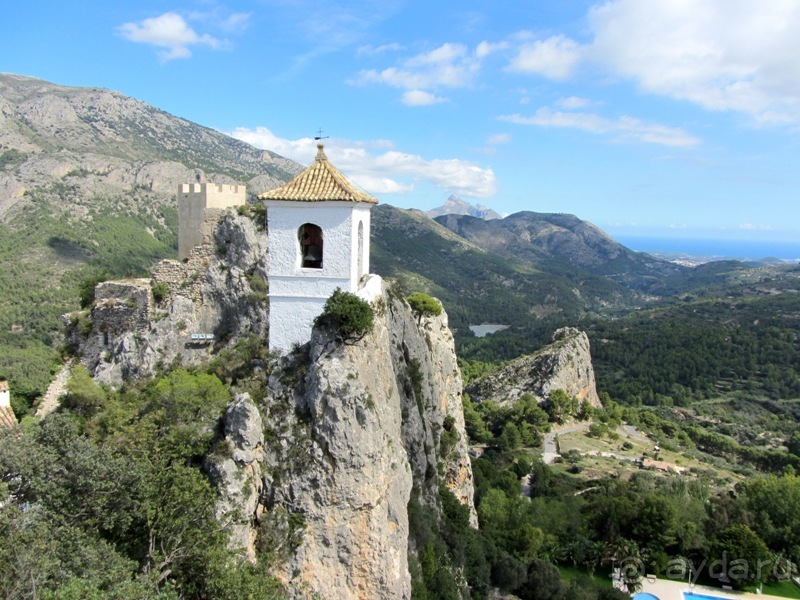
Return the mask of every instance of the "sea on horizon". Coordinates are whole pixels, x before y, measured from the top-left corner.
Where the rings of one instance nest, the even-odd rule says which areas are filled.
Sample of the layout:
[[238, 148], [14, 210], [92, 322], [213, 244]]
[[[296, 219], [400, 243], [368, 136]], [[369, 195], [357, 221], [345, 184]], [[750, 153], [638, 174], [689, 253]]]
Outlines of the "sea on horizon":
[[759, 260], [769, 258], [775, 258], [790, 262], [800, 262], [800, 241], [796, 242], [751, 240], [672, 238], [660, 237], [632, 236], [623, 234], [614, 237], [617, 241], [632, 250], [657, 254], [666, 254], [680, 256], [692, 256], [718, 260], [725, 259], [750, 260]]

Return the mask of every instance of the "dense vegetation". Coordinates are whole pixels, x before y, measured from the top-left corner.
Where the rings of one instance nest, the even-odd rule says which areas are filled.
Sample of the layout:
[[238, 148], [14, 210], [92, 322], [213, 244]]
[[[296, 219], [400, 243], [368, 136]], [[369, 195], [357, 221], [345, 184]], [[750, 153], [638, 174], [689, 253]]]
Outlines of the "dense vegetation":
[[[588, 478], [581, 476], [581, 457], [579, 453], [568, 453], [566, 462], [550, 467], [521, 446], [525, 436], [509, 436], [509, 428], [525, 423], [534, 440], [546, 432], [555, 415], [532, 411], [526, 399], [509, 408], [475, 406], [466, 399], [465, 416], [470, 437], [493, 441], [492, 447], [473, 462], [476, 505], [481, 524], [479, 533], [466, 527], [464, 508], [443, 497], [445, 516], [441, 535], [432, 534], [428, 516], [412, 500], [412, 527], [421, 549], [416, 598], [454, 598], [450, 590], [468, 585], [473, 598], [483, 598], [492, 585], [526, 598], [551, 598], [616, 597], [604, 575], [618, 567], [628, 589], [635, 590], [646, 572], [673, 579], [720, 585], [720, 575], [726, 575], [737, 589], [750, 589], [757, 584], [788, 580], [791, 566], [800, 560], [800, 479], [791, 468], [778, 475], [753, 477], [730, 488], [720, 488], [710, 472], [696, 471], [693, 476], [663, 475], [642, 469], [626, 479], [604, 475]], [[606, 433], [624, 420], [636, 420], [650, 411], [622, 407], [611, 401], [606, 408], [591, 415]], [[585, 576], [570, 584], [565, 574], [577, 568]], [[530, 475], [528, 493], [521, 493], [520, 477]]]
[[230, 553], [224, 528], [214, 517], [217, 492], [202, 468], [203, 457], [209, 453], [218, 420], [230, 397], [228, 387], [212, 374], [178, 370], [114, 393], [97, 387], [84, 369], [77, 367], [61, 410], [39, 422], [29, 419], [23, 423], [24, 435], [12, 430], [0, 431], [0, 580], [0, 594], [9, 599], [39, 597], [57, 599], [90, 598], [281, 598], [280, 586], [264, 572], [266, 562], [253, 566]]
[[[160, 206], [150, 194], [140, 189], [131, 190], [135, 208], [121, 210], [122, 198], [86, 199], [75, 198], [76, 187], [67, 180], [50, 188], [30, 191], [24, 200], [24, 208], [15, 211], [11, 219], [0, 225], [0, 378], [10, 379], [15, 410], [20, 418], [30, 407], [32, 401], [44, 392], [59, 361], [57, 349], [61, 342], [61, 314], [77, 309], [82, 281], [106, 277], [147, 276], [148, 270], [158, 259], [174, 256], [176, 252], [177, 213], [174, 207]], [[84, 213], [79, 216], [63, 207], [79, 203]]]
[[665, 308], [635, 313], [614, 322], [595, 322], [591, 329], [593, 360], [601, 387], [619, 400], [629, 404], [668, 404], [685, 405], [695, 399], [711, 397], [723, 391], [737, 390], [756, 391], [772, 399], [800, 397], [800, 296], [795, 292], [763, 297], [721, 298], [695, 300]]

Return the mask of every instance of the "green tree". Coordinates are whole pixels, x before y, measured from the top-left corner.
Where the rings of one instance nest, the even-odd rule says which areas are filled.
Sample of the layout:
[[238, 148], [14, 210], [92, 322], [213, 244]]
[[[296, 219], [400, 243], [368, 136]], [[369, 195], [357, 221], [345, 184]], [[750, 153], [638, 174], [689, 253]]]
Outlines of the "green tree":
[[554, 600], [560, 597], [562, 590], [561, 578], [560, 573], [556, 566], [548, 561], [536, 558], [532, 560], [528, 566], [527, 575], [527, 582], [523, 585], [516, 589], [515, 593], [523, 600]]
[[787, 475], [780, 477], [772, 476], [751, 480], [739, 487], [743, 493], [744, 507], [751, 517], [755, 529], [773, 552], [785, 554], [796, 562], [800, 559], [800, 477], [793, 475]]
[[470, 440], [474, 442], [489, 442], [492, 438], [492, 434], [488, 429], [480, 413], [476, 409], [468, 394], [463, 394], [462, 402], [465, 424], [465, 429]]
[[800, 456], [800, 430], [794, 431], [786, 443], [788, 451], [796, 456]]
[[422, 292], [414, 292], [406, 298], [412, 310], [417, 314], [419, 319], [423, 316], [439, 316], [442, 312], [442, 305], [438, 300]]
[[719, 532], [716, 536], [711, 548], [712, 556], [718, 564], [709, 566], [709, 574], [713, 577], [726, 576], [737, 589], [743, 589], [748, 586], [757, 585], [766, 581], [771, 570], [773, 557], [763, 540], [747, 526], [743, 524], [734, 524]]
[[521, 435], [518, 426], [512, 422], [508, 422], [503, 428], [502, 432], [498, 439], [498, 446], [501, 451], [510, 451], [515, 450], [520, 447], [521, 441]]
[[80, 304], [81, 308], [87, 308], [91, 306], [95, 298], [95, 288], [98, 284], [107, 280], [108, 278], [108, 272], [104, 271], [97, 272], [83, 279], [79, 284], [79, 290]]
[[576, 411], [576, 403], [575, 399], [570, 397], [563, 389], [555, 389], [550, 392], [546, 407], [548, 413], [551, 421], [561, 424]]
[[104, 390], [95, 384], [89, 372], [81, 365], [75, 365], [72, 370], [70, 379], [67, 383], [67, 394], [64, 395], [61, 401], [61, 405], [72, 410], [81, 415], [88, 418], [95, 414], [106, 400], [107, 396]]

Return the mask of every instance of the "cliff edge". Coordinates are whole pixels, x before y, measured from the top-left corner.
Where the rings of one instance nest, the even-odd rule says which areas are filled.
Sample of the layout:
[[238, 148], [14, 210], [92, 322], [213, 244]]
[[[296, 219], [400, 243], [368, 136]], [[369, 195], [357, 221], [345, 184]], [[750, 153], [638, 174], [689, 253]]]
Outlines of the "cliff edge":
[[565, 327], [554, 332], [552, 343], [534, 354], [523, 356], [509, 362], [499, 369], [471, 382], [466, 390], [474, 400], [493, 400], [501, 404], [512, 403], [525, 393], [532, 393], [540, 403], [546, 401], [553, 390], [562, 389], [570, 396], [576, 398], [580, 401], [587, 400], [592, 406], [600, 408], [601, 404], [597, 393], [588, 337], [585, 333], [575, 328]]
[[[373, 303], [375, 321], [372, 331], [355, 343], [341, 343], [329, 328], [316, 327], [310, 343], [273, 365], [258, 417], [267, 435], [260, 465], [230, 458], [215, 462], [214, 472], [223, 473], [226, 484], [242, 502], [228, 502], [220, 517], [245, 514], [232, 541], [251, 555], [265, 539], [258, 531], [268, 529], [270, 551], [282, 550], [278, 574], [295, 598], [410, 598], [408, 502], [414, 489], [421, 501], [438, 510], [439, 487], [446, 486], [470, 511], [472, 525], [478, 526], [473, 503], [473, 483], [461, 402], [462, 385], [446, 316], [416, 316], [405, 300], [385, 287]], [[227, 424], [242, 410], [228, 413], [225, 441], [238, 451], [240, 439], [249, 438]], [[234, 482], [243, 480], [249, 492], [241, 494]], [[250, 428], [242, 423], [238, 429], [245, 432]]]

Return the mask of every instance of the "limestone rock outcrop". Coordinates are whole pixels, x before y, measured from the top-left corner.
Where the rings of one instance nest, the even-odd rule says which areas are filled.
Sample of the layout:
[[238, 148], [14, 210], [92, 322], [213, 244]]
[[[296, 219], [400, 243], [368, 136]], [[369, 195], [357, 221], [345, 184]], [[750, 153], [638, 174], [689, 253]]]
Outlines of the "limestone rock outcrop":
[[220, 491], [220, 499], [217, 504], [216, 517], [227, 530], [232, 546], [244, 550], [248, 560], [255, 560], [256, 530], [250, 525], [259, 515], [259, 500], [262, 489], [262, 465], [264, 458], [264, 436], [261, 415], [256, 405], [247, 393], [238, 394], [228, 407], [224, 419], [224, 438], [216, 444], [215, 451], [206, 459], [205, 468]]
[[[221, 421], [219, 434], [203, 465], [220, 493], [215, 515], [228, 533], [230, 545], [251, 561], [265, 551], [275, 558], [274, 570], [293, 598], [324, 598], [334, 600], [411, 598], [408, 554], [417, 551], [409, 537], [409, 504], [412, 494], [436, 514], [441, 514], [440, 487], [445, 486], [469, 509], [471, 525], [477, 526], [472, 475], [462, 408], [462, 383], [446, 313], [436, 316], [416, 315], [402, 295], [375, 275], [369, 278], [375, 322], [372, 330], [359, 340], [342, 342], [328, 324], [315, 327], [310, 342], [287, 355], [262, 355], [247, 374], [247, 386], [238, 388]], [[203, 243], [194, 249], [186, 262], [162, 261], [154, 270], [152, 279], [105, 282], [96, 287], [94, 305], [87, 311], [67, 315], [71, 338], [96, 381], [111, 383], [155, 373], [158, 366], [199, 364], [252, 333], [263, 344], [267, 339], [266, 234], [250, 216], [231, 211], [209, 215], [203, 227]], [[213, 333], [214, 339], [191, 339], [194, 332]]]
[[565, 327], [554, 332], [552, 343], [538, 352], [512, 360], [500, 369], [470, 383], [466, 390], [475, 401], [493, 400], [501, 404], [512, 403], [525, 393], [532, 393], [540, 402], [544, 402], [553, 390], [562, 389], [569, 395], [581, 401], [586, 400], [594, 407], [602, 407], [596, 389], [594, 371], [592, 365], [588, 336], [577, 328]]
[[[439, 485], [446, 485], [461, 502], [469, 506], [473, 524], [477, 524], [473, 503], [473, 484], [461, 403], [461, 382], [446, 314], [436, 317], [415, 316], [404, 299], [385, 290], [374, 302], [375, 324], [371, 332], [356, 342], [342, 343], [326, 328], [316, 328], [310, 343], [272, 366], [267, 396], [260, 406], [268, 439], [264, 446], [263, 481], [248, 485], [261, 487], [261, 506], [254, 510], [244, 501], [242, 512], [253, 515], [252, 527], [268, 534], [258, 542], [283, 559], [277, 573], [294, 598], [369, 599], [410, 598], [408, 501], [414, 488], [422, 500], [436, 509]], [[234, 545], [249, 539], [237, 529]]]
[[82, 362], [99, 382], [118, 385], [125, 379], [153, 375], [158, 365], [192, 365], [208, 360], [221, 348], [248, 334], [266, 336], [268, 325], [266, 251], [267, 235], [254, 220], [235, 211], [209, 211], [204, 227], [204, 243], [194, 249], [185, 263], [165, 259], [154, 268], [152, 280], [144, 279], [103, 282], [96, 287], [94, 304], [86, 311], [65, 316], [70, 342], [79, 348]]

